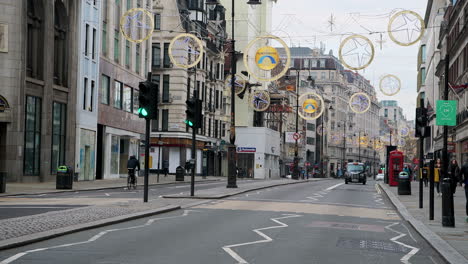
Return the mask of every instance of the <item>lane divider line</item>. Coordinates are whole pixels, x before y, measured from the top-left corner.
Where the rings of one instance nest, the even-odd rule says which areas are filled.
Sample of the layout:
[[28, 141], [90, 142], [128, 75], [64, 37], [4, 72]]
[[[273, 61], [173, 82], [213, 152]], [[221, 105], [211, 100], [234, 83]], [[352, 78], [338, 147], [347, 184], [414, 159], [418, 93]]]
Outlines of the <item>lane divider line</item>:
[[252, 231], [256, 233], [260, 236], [264, 238], [265, 239], [249, 242], [243, 243], [224, 246], [222, 247], [225, 252], [227, 253], [239, 263], [237, 264], [248, 264], [248, 262], [237, 254], [232, 248], [238, 247], [255, 244], [272, 242], [274, 240], [261, 231], [266, 230], [289, 227], [288, 226], [288, 225], [284, 223], [279, 221], [281, 219], [293, 218], [298, 217], [302, 217], [302, 215], [288, 214], [283, 214], [284, 215], [283, 217], [271, 218], [270, 220], [280, 225], [278, 225], [261, 228], [252, 230]]
[[328, 191], [332, 190], [337, 187], [344, 184], [345, 183], [340, 183], [338, 184], [337, 184], [326, 189], [324, 189]]
[[28, 254], [53, 249], [68, 247], [73, 246], [90, 243], [95, 241], [107, 234], [111, 232], [120, 231], [143, 228], [152, 224], [153, 222], [161, 220], [172, 219], [187, 216], [191, 212], [198, 212], [195, 210], [184, 210], [182, 215], [167, 217], [155, 218], [149, 219], [146, 223], [141, 225], [124, 228], [109, 229], [101, 232], [87, 240], [78, 242], [59, 245], [55, 246], [24, 251], [25, 252], [18, 253], [0, 262], [0, 264], [9, 264]]
[[399, 239], [406, 236], [407, 235], [396, 230], [392, 229], [392, 227], [399, 224], [399, 222], [396, 222], [389, 225], [385, 226], [385, 228], [398, 234], [398, 235], [390, 239], [393, 242], [400, 245], [405, 247], [411, 249], [410, 252], [403, 256], [400, 260], [401, 262], [406, 264], [410, 264], [409, 259], [417, 253], [420, 249], [406, 244], [399, 241], [397, 240]]

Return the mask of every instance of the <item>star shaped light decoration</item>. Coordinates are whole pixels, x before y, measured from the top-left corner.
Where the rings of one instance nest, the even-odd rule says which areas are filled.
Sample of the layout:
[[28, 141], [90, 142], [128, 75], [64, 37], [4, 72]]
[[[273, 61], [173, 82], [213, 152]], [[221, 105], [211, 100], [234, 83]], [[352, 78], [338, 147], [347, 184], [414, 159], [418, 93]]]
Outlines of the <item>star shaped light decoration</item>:
[[187, 33], [183, 33], [175, 37], [171, 42], [169, 48], [169, 55], [172, 63], [181, 68], [190, 68], [194, 67], [201, 61], [203, 52], [204, 51], [202, 42], [198, 37], [192, 34]]
[[366, 112], [370, 109], [371, 101], [368, 95], [364, 93], [355, 93], [350, 99], [349, 104], [352, 111], [356, 113], [361, 114]]
[[[153, 16], [150, 12], [145, 9], [141, 8], [133, 8], [124, 13], [120, 20], [120, 30], [124, 37], [129, 41], [136, 43], [140, 43], [147, 40], [152, 34], [154, 30], [154, 23]], [[144, 34], [140, 33], [144, 32]]]
[[388, 27], [388, 32], [390, 37], [393, 41], [399, 45], [404, 46], [408, 46], [412, 45], [416, 43], [421, 39], [424, 34], [425, 26], [424, 21], [420, 15], [415, 12], [409, 10], [405, 10], [399, 12], [392, 16], [389, 22]]
[[266, 91], [260, 90], [262, 91], [254, 91], [251, 95], [250, 102], [251, 100], [251, 106], [253, 107], [255, 111], [260, 111], [260, 112], [264, 111], [269, 107], [270, 103], [270, 97], [268, 92]]
[[371, 41], [367, 38], [361, 35], [352, 35], [343, 40], [340, 46], [339, 53], [339, 58], [342, 63], [348, 68], [352, 70], [360, 70], [365, 68], [369, 66], [373, 59], [375, 54], [374, 47]]

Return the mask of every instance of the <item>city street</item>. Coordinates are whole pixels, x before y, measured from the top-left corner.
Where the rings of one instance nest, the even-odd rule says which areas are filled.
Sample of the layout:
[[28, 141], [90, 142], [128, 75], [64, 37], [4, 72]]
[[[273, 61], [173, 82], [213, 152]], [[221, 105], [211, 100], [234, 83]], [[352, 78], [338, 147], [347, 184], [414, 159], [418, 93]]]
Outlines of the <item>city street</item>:
[[211, 200], [203, 204], [168, 213], [64, 236], [26, 246], [0, 252], [0, 263], [172, 263], [321, 263], [445, 263], [441, 258], [418, 234], [409, 224], [402, 220], [398, 214], [376, 187], [374, 181], [368, 180], [367, 185], [357, 184], [344, 184], [343, 180], [325, 180], [277, 187], [246, 193], [222, 200]]

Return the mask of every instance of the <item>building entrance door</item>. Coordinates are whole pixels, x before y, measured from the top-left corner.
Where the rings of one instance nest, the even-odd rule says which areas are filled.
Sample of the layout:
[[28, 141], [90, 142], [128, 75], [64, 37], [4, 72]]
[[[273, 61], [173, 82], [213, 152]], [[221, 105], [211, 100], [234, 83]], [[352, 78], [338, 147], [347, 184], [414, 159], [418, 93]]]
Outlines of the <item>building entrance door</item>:
[[90, 146], [85, 146], [85, 162], [83, 167], [84, 171], [84, 180], [87, 181], [92, 180], [91, 169], [91, 159]]
[[0, 122], [0, 172], [6, 172], [6, 139], [7, 133], [6, 126], [7, 128], [7, 123], [4, 123]]

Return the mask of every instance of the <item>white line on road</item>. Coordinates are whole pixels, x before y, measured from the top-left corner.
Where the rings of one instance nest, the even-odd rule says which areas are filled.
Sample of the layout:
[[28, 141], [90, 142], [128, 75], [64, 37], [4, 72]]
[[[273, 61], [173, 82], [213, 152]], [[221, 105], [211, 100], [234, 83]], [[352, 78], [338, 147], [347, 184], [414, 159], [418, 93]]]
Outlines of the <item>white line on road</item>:
[[386, 226], [385, 228], [398, 234], [400, 234], [390, 239], [393, 242], [400, 245], [410, 249], [412, 250], [407, 254], [403, 256], [400, 260], [401, 262], [406, 264], [410, 264], [409, 259], [419, 251], [419, 248], [413, 247], [399, 241], [397, 240], [405, 236], [407, 235], [391, 228], [392, 227], [399, 224], [400, 223], [396, 222]]
[[340, 183], [338, 184], [337, 184], [326, 189], [324, 190], [329, 191], [339, 186], [344, 184], [345, 183]]
[[105, 196], [110, 196], [110, 194], [109, 193], [105, 193]]
[[258, 229], [254, 229], [253, 232], [257, 233], [260, 236], [264, 238], [263, 240], [259, 240], [250, 242], [231, 245], [224, 246], [223, 249], [226, 252], [240, 264], [248, 264], [248, 262], [241, 257], [234, 251], [231, 248], [249, 245], [263, 243], [271, 242], [274, 240], [262, 232], [260, 231], [265, 230], [288, 227], [288, 225], [282, 222], [278, 221], [280, 219], [292, 218], [296, 217], [300, 217], [303, 215], [286, 214], [282, 214], [284, 215], [283, 217], [273, 218], [269, 219], [271, 220], [279, 224], [280, 225], [262, 228]]
[[54, 249], [67, 247], [85, 244], [93, 242], [97, 240], [108, 233], [117, 231], [121, 231], [142, 228], [151, 225], [154, 221], [183, 217], [187, 216], [191, 212], [198, 212], [195, 210], [184, 210], [184, 213], [182, 215], [167, 217], [155, 218], [149, 219], [146, 223], [142, 225], [123, 228], [111, 229], [103, 231], [85, 241], [78, 242], [74, 243], [65, 244], [44, 248], [40, 248], [32, 250], [28, 250], [14, 255], [0, 262], [0, 264], [8, 264], [28, 254], [36, 252], [45, 251], [50, 249]]
[[19, 206], [12, 207], [8, 206], [0, 206], [0, 209], [47, 209], [52, 208], [50, 209], [63, 208], [67, 208], [69, 209], [74, 207], [58, 206], [52, 206], [48, 207], [44, 206], [39, 207], [29, 206], [23, 206], [25, 207]]

